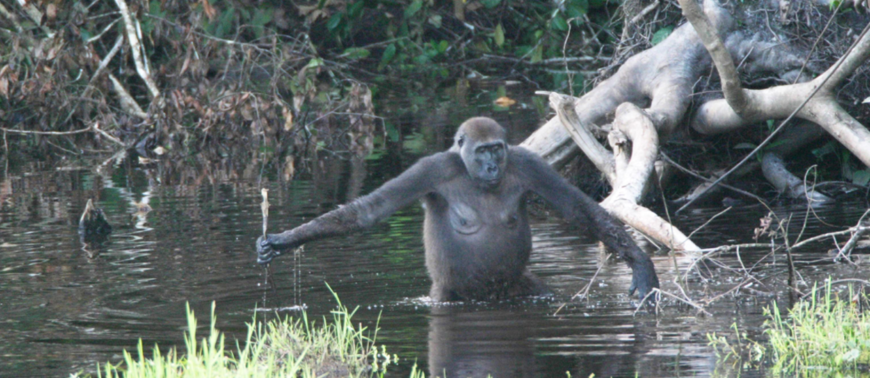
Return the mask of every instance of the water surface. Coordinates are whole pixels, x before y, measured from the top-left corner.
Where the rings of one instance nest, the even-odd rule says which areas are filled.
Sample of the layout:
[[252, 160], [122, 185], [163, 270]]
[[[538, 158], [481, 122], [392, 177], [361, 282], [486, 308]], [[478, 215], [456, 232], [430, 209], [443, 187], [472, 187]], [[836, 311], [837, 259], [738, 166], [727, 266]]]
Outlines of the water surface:
[[[254, 151], [250, 156], [214, 164], [193, 161], [142, 166], [126, 160], [63, 162], [47, 166], [31, 164], [6, 169], [0, 181], [0, 339], [0, 376], [65, 376], [78, 371], [93, 372], [97, 363], [119, 362], [122, 350], [134, 348], [138, 340], [167, 347], [182, 344], [187, 302], [205, 325], [212, 301], [217, 305], [218, 328], [240, 339], [257, 308], [259, 317], [293, 313], [288, 308], [303, 304], [315, 319], [336, 306], [327, 282], [347, 306], [359, 308], [355, 320], [371, 327], [380, 318], [379, 341], [403, 360], [390, 371], [397, 376], [405, 374], [415, 362], [435, 375], [508, 377], [559, 376], [635, 377], [710, 376], [718, 368], [705, 334], [729, 332], [733, 323], [758, 337], [763, 307], [775, 302], [784, 309], [788, 306], [785, 256], [769, 257], [764, 249], [730, 253], [688, 275], [691, 298], [714, 298], [742, 281], [741, 267], [754, 268], [764, 282], [722, 297], [706, 309], [714, 316], [700, 316], [690, 307], [666, 300], [660, 313], [636, 312], [636, 301], [627, 295], [631, 272], [623, 263], [608, 261], [595, 241], [542, 207], [533, 212], [534, 251], [530, 268], [558, 292], [557, 298], [432, 306], [424, 300], [429, 288], [421, 242], [422, 210], [414, 204], [366, 232], [308, 244], [300, 256], [285, 255], [275, 261], [276, 290], [264, 286], [264, 270], [255, 264], [254, 239], [261, 233], [260, 186], [270, 188], [270, 232], [293, 227], [373, 189], [414, 162], [419, 156], [447, 148], [454, 127], [470, 115], [490, 114], [508, 126], [516, 143], [542, 121], [531, 100], [515, 94], [527, 106], [499, 112], [490, 105], [492, 91], [482, 88], [464, 108], [446, 100], [435, 110], [406, 112], [387, 108], [381, 113], [403, 133], [400, 142], [379, 150], [371, 159], [354, 162], [332, 157], [314, 165], [312, 173], [287, 183], [277, 172], [263, 171]], [[753, 230], [768, 210], [757, 205], [735, 208], [703, 227], [693, 238], [702, 246], [753, 242]], [[827, 251], [833, 245], [822, 243], [795, 255], [803, 280], [867, 277], [867, 268], [832, 263]], [[75, 229], [87, 198], [96, 198], [115, 229], [102, 249], [82, 245]], [[846, 203], [818, 209], [808, 220], [805, 233], [809, 236], [854, 225], [866, 206], [862, 203]], [[674, 278], [685, 271], [687, 259], [676, 262], [662, 252], [654, 258], [664, 290], [678, 292]], [[683, 230], [691, 233], [723, 209], [694, 209], [672, 219]], [[797, 236], [806, 213], [802, 206], [775, 208], [782, 219], [793, 213], [792, 238]], [[585, 287], [598, 270], [587, 299], [568, 301], [572, 295]], [[136, 204], [145, 202], [154, 209], [145, 217], [135, 217]]]

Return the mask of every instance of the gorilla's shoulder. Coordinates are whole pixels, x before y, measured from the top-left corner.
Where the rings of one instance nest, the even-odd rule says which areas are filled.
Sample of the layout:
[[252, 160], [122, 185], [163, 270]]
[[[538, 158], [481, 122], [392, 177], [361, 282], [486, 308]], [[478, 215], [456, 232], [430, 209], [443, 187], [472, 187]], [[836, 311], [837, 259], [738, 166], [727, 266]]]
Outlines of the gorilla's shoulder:
[[538, 167], [542, 164], [546, 165], [546, 162], [538, 155], [520, 146], [509, 146], [509, 154], [510, 164], [516, 166], [519, 168], [533, 168]]
[[438, 175], [444, 177], [466, 172], [465, 171], [465, 165], [459, 153], [451, 151], [443, 151], [421, 158], [414, 166], [424, 171], [434, 175]]

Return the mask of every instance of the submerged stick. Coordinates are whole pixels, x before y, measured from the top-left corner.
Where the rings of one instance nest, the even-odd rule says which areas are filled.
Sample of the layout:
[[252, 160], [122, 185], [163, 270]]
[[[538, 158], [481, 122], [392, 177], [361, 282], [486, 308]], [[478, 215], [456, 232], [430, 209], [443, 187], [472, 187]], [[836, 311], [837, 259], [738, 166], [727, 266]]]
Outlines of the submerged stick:
[[[262, 187], [261, 192], [263, 199], [261, 204], [262, 218], [263, 216], [262, 229], [263, 229], [262, 236], [265, 240], [267, 233], [268, 218], [269, 208], [270, 205], [268, 201], [268, 189]], [[272, 271], [271, 264], [267, 263], [265, 266], [266, 276], [266, 283], [275, 291], [274, 279], [271, 279], [272, 275]]]
[[260, 190], [263, 198], [261, 205], [262, 214], [263, 220], [262, 225], [263, 231], [262, 236], [265, 238], [267, 234], [268, 215], [269, 211], [269, 207], [270, 205], [268, 201], [268, 189], [264, 188]]

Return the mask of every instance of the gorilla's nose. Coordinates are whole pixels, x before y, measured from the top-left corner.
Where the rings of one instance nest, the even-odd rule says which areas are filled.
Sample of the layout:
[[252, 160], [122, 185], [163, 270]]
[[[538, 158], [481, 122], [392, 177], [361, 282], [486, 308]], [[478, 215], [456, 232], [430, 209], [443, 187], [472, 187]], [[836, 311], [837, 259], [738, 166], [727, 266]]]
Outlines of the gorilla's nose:
[[487, 173], [493, 174], [497, 172], [498, 171], [498, 167], [496, 165], [492, 164], [490, 166], [489, 164], [486, 168]]

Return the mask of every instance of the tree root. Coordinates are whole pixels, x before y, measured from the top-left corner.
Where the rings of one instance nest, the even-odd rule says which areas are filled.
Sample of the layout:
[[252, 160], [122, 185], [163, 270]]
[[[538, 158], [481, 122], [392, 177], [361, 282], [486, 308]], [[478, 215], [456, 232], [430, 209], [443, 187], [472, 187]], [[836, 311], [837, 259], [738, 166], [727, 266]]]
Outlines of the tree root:
[[[580, 123], [584, 125], [605, 124], [608, 114], [612, 114], [620, 104], [627, 102], [640, 106], [647, 106], [646, 110], [660, 136], [665, 137], [673, 131], [686, 112], [690, 103], [695, 82], [709, 65], [706, 51], [691, 26], [686, 24], [676, 28], [669, 37], [657, 45], [628, 59], [613, 76], [604, 81], [581, 97], [575, 100], [574, 108], [579, 117]], [[553, 118], [537, 130], [520, 145], [538, 154], [556, 168], [561, 168], [578, 153], [578, 149], [558, 118]], [[731, 25], [731, 17], [712, 1], [707, 1], [707, 9], [715, 27], [726, 29]]]
[[765, 153], [763, 157], [761, 165], [762, 171], [766, 179], [781, 193], [790, 198], [797, 199], [805, 198], [810, 205], [829, 202], [833, 199], [825, 195], [816, 191], [811, 187], [807, 187], [802, 179], [795, 176], [788, 171], [781, 157], [775, 153]]
[[[870, 53], [870, 35], [866, 27], [858, 40], [846, 54], [824, 73], [812, 81], [790, 85], [784, 85], [758, 90], [740, 88], [738, 80], [735, 88], [724, 90], [726, 100], [714, 100], [701, 105], [691, 125], [700, 132], [718, 129], [731, 130], [769, 119], [784, 119], [794, 112], [797, 117], [813, 122], [821, 126], [866, 165], [870, 167], [870, 132], [837, 104], [835, 89], [862, 64], [866, 61]], [[730, 56], [725, 57], [714, 54], [713, 57], [723, 83], [731, 83], [737, 79], [736, 72], [721, 68], [733, 63]], [[680, 0], [684, 12], [692, 25], [703, 24], [703, 13], [686, 10], [699, 7], [691, 0]], [[706, 36], [713, 40], [708, 45], [716, 45], [715, 41], [721, 42], [717, 34]]]
[[[668, 223], [638, 204], [655, 162], [659, 139], [670, 135], [687, 111], [694, 86], [712, 64], [717, 68], [725, 97], [702, 103], [691, 122], [694, 129], [704, 134], [722, 133], [771, 119], [784, 119], [791, 113], [804, 120], [780, 135], [776, 146], [767, 148], [764, 169], [766, 177], [780, 190], [790, 196], [805, 197], [814, 202], [831, 200], [826, 196], [808, 189], [801, 180], [787, 171], [778, 156], [785, 156], [823, 135], [822, 129], [832, 135], [866, 165], [870, 166], [870, 132], [837, 104], [834, 90], [870, 56], [870, 37], [866, 28], [853, 46], [837, 63], [814, 80], [803, 72], [804, 63], [798, 54], [779, 44], [761, 41], [758, 35], [750, 36], [730, 30], [732, 19], [715, 1], [705, 0], [703, 9], [693, 0], [679, 0], [684, 14], [690, 22], [678, 28], [663, 42], [630, 58], [616, 73], [580, 98], [550, 95], [552, 105], [557, 111], [557, 117], [551, 119], [523, 142], [522, 146], [540, 155], [556, 168], [560, 168], [581, 150], [615, 189], [602, 204], [606, 209], [626, 223], [674, 249], [698, 249], [691, 241]], [[737, 73], [738, 66], [752, 74], [771, 73], [776, 83], [802, 82], [763, 89], [745, 89]], [[603, 125], [614, 111], [617, 119], [609, 136], [614, 152], [601, 145], [598, 125]], [[709, 186], [713, 187], [732, 172], [747, 173], [763, 165], [746, 158], [746, 166], [733, 168]], [[691, 203], [708, 189], [700, 189], [685, 199]], [[647, 122], [655, 137], [641, 136]], [[635, 144], [630, 153], [626, 148], [628, 140]], [[779, 128], [757, 150], [774, 137]], [[725, 44], [720, 34], [728, 37]], [[643, 169], [632, 167], [638, 163]]]
[[[658, 134], [650, 117], [639, 108], [631, 103], [624, 103], [617, 108], [613, 128], [608, 137], [614, 152], [612, 153], [598, 143], [589, 126], [582, 124], [573, 107], [573, 97], [550, 93], [550, 104], [557, 111], [557, 117], [580, 148], [600, 170], [604, 173], [614, 190], [601, 204], [609, 213], [644, 234], [674, 250], [685, 251], [696, 250], [700, 248], [675, 227], [648, 209], [638, 204], [643, 194], [647, 190], [649, 179], [654, 171], [655, 160], [658, 153]], [[629, 140], [633, 147], [629, 150]]]

